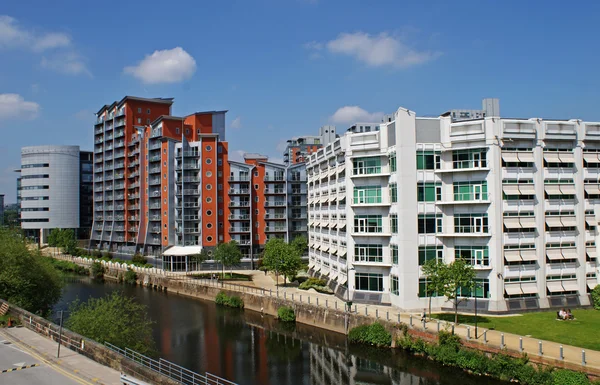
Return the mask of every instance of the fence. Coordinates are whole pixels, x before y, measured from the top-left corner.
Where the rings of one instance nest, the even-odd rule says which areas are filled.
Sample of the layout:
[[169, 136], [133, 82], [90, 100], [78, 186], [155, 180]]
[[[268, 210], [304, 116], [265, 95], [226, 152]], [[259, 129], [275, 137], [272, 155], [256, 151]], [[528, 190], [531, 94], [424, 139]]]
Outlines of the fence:
[[107, 342], [104, 345], [109, 349], [153, 371], [168, 377], [173, 380], [185, 385], [235, 385], [237, 384], [207, 372], [203, 375], [194, 372], [184, 368], [169, 361], [162, 359], [156, 360], [127, 348], [122, 349]]

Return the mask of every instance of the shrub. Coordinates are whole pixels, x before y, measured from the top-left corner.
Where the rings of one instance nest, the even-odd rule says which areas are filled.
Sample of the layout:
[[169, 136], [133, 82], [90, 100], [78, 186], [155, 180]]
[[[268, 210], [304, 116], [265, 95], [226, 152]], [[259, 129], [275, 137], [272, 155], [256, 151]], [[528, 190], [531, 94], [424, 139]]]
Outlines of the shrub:
[[362, 325], [351, 329], [348, 335], [348, 338], [351, 343], [359, 343], [377, 346], [390, 346], [392, 339], [391, 334], [384, 328], [382, 324], [376, 322], [370, 325]]
[[102, 255], [103, 259], [105, 258], [109, 260], [111, 260], [113, 257], [112, 253], [108, 251], [105, 251]]
[[307, 290], [314, 286], [326, 286], [326, 281], [322, 279], [316, 278], [311, 277], [304, 281], [299, 287], [300, 289]]
[[580, 372], [576, 372], [564, 369], [560, 369], [552, 372], [552, 385], [589, 385], [590, 381], [584, 373]]
[[215, 303], [218, 305], [230, 307], [235, 308], [243, 308], [244, 306], [243, 300], [240, 297], [236, 296], [230, 296], [225, 293], [226, 292], [221, 291], [217, 295], [215, 299]]
[[596, 285], [594, 289], [591, 292], [591, 294], [593, 305], [596, 310], [600, 310], [600, 285]]
[[287, 322], [295, 322], [296, 318], [295, 313], [293, 308], [285, 306], [278, 308], [278, 318], [280, 321]]
[[92, 250], [91, 255], [92, 257], [97, 258], [101, 258], [102, 256], [102, 252], [99, 250]]
[[137, 276], [136, 272], [129, 268], [128, 269], [125, 273], [124, 277], [124, 281], [126, 284], [135, 285], [137, 284]]
[[105, 269], [104, 268], [100, 262], [93, 262], [91, 266], [92, 278], [98, 280], [103, 280], [104, 276]]
[[454, 347], [457, 351], [461, 344], [460, 340], [461, 341], [459, 336], [445, 331], [440, 331], [438, 335], [438, 339], [439, 345], [442, 345]]
[[145, 258], [142, 254], [138, 253], [136, 253], [132, 258], [132, 263], [137, 264], [144, 265], [148, 263], [147, 258]]

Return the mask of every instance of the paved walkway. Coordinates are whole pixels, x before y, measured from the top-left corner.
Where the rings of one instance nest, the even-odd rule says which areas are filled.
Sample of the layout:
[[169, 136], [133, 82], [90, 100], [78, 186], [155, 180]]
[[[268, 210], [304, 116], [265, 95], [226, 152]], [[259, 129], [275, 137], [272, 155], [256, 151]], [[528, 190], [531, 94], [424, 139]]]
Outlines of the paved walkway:
[[50, 340], [28, 329], [22, 327], [0, 329], [0, 341], [4, 340], [3, 345], [14, 347], [9, 351], [0, 349], [0, 363], [9, 358], [4, 355], [9, 354], [15, 356], [10, 360], [23, 362], [27, 365], [36, 364], [40, 366], [13, 372], [0, 374], [0, 384], [21, 384], [25, 385], [36, 384], [48, 385], [53, 384], [78, 384], [91, 385], [96, 384], [117, 385], [121, 384], [119, 371], [104, 366], [63, 346], [61, 347], [60, 358], [56, 359], [57, 351], [57, 343]]

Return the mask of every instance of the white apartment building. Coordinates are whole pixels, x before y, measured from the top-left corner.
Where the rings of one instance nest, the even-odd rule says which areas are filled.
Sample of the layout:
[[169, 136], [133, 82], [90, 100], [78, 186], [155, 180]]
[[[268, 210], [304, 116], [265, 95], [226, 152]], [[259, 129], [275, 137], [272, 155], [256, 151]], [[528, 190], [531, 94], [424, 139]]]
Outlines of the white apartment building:
[[[448, 263], [459, 257], [470, 261], [476, 269], [478, 289], [460, 294], [467, 298], [477, 297], [479, 311], [498, 312], [551, 307], [572, 307], [590, 304], [589, 292], [598, 282], [598, 261], [597, 252], [600, 194], [600, 123], [571, 120], [507, 119], [494, 116], [452, 123], [452, 117], [418, 118], [414, 112], [401, 108], [369, 131], [353, 126], [344, 136], [310, 156], [307, 166], [309, 208], [309, 266], [313, 274], [328, 279], [330, 285], [343, 300], [388, 304], [410, 311], [427, 307], [425, 292], [427, 280], [419, 268], [427, 259], [438, 258]], [[434, 299], [434, 307], [452, 307], [442, 296]], [[462, 301], [461, 310], [474, 310], [474, 301]]]

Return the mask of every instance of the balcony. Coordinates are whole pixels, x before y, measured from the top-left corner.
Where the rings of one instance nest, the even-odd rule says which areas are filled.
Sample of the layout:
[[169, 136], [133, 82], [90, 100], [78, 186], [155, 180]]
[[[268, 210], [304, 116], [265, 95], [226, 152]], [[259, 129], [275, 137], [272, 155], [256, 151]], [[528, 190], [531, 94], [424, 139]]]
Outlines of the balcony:
[[115, 185], [115, 190], [119, 190], [124, 189], [124, 184], [122, 183], [118, 184]]
[[158, 143], [154, 143], [149, 146], [149, 150], [156, 150], [161, 148], [161, 144], [159, 141]]
[[116, 162], [115, 165], [114, 169], [120, 169], [124, 168], [124, 162]]
[[115, 134], [115, 138], [119, 138], [125, 136], [125, 131], [122, 129], [118, 130], [116, 130]]
[[279, 176], [267, 175], [265, 175], [264, 181], [267, 182], [284, 182], [285, 180], [283, 175]]
[[153, 215], [149, 217], [149, 220], [152, 221], [160, 221], [161, 219], [160, 215]]
[[103, 137], [98, 137], [100, 138], [96, 138], [94, 142], [95, 144], [99, 144], [103, 143]]
[[134, 193], [136, 194], [128, 194], [128, 199], [132, 200], [133, 199], [139, 199], [140, 196], [139, 193]]
[[249, 182], [250, 180], [249, 176], [232, 176], [234, 177], [229, 177], [228, 181], [231, 182]]
[[265, 227], [265, 232], [287, 232], [287, 227], [281, 226], [269, 226]]
[[248, 207], [250, 206], [250, 202], [248, 201], [244, 201], [240, 202], [231, 202], [229, 203], [229, 207]]
[[292, 214], [291, 217], [293, 219], [307, 219], [307, 215], [305, 214]]
[[154, 227], [150, 228], [150, 233], [152, 233], [156, 234], [161, 232], [161, 228], [159, 227]]
[[122, 173], [115, 173], [115, 179], [123, 179], [124, 177], [124, 173], [120, 172]]
[[227, 192], [231, 195], [245, 195], [250, 194], [250, 190], [248, 189], [236, 189], [232, 188]]
[[285, 189], [273, 189], [265, 188], [264, 193], [267, 195], [273, 195], [286, 194], [286, 193]]
[[182, 191], [183, 192], [183, 195], [192, 196], [202, 195], [200, 194], [202, 193], [198, 190], [194, 189], [184, 189], [183, 191], [179, 190], [179, 188], [176, 193], [176, 195], [182, 195]]
[[153, 210], [160, 209], [161, 209], [161, 205], [159, 204], [151, 204], [150, 206], [149, 204], [149, 209]]
[[245, 221], [250, 220], [250, 215], [229, 215], [228, 219], [231, 221]]
[[128, 186], [128, 189], [134, 189], [139, 187], [140, 186], [139, 182], [135, 182], [137, 183], [133, 183]]
[[299, 226], [295, 227], [292, 227], [292, 231], [295, 232], [305, 232], [307, 231], [307, 227], [305, 226]]
[[139, 165], [139, 161], [135, 160], [137, 161], [130, 162], [128, 165], [129, 168], [133, 168]]
[[287, 203], [286, 201], [266, 201], [264, 204], [265, 207], [285, 207]]
[[291, 192], [293, 194], [307, 194], [307, 190], [305, 189], [292, 189]]
[[179, 177], [177, 181], [178, 184], [185, 183], [197, 183], [201, 182], [201, 181], [200, 177], [190, 177], [188, 176], [183, 178]]
[[115, 144], [115, 148], [119, 148], [124, 147], [124, 141], [122, 140], [120, 141], [116, 141]]
[[159, 155], [157, 156], [155, 156], [149, 157], [149, 161], [152, 162], [160, 162], [161, 160], [161, 156]]
[[271, 214], [267, 213], [264, 217], [268, 220], [284, 220], [286, 219], [286, 215], [284, 214]]
[[94, 163], [101, 163], [103, 161], [103, 157], [101, 156], [96, 156], [94, 159]]
[[150, 168], [149, 171], [150, 174], [158, 173], [162, 172], [161, 171], [160, 167], [153, 167], [155, 168]]
[[249, 233], [250, 231], [250, 227], [230, 227], [229, 230], [230, 233]]
[[184, 233], [187, 234], [193, 234], [200, 233], [201, 231], [200, 229], [196, 228], [186, 228], [185, 230], [184, 228]]
[[132, 172], [128, 174], [128, 178], [134, 178], [140, 175], [140, 172], [138, 171], [134, 171], [136, 172]]
[[159, 178], [153, 178], [149, 180], [149, 185], [160, 185], [161, 183], [161, 179]]

